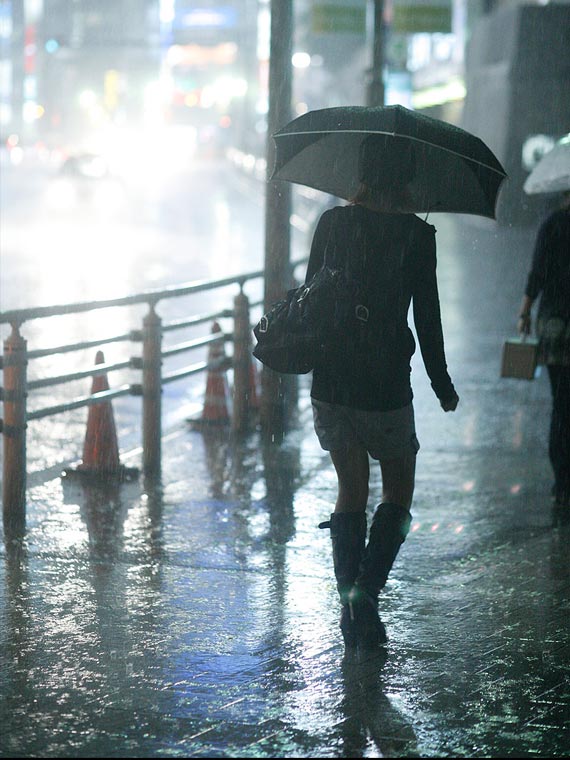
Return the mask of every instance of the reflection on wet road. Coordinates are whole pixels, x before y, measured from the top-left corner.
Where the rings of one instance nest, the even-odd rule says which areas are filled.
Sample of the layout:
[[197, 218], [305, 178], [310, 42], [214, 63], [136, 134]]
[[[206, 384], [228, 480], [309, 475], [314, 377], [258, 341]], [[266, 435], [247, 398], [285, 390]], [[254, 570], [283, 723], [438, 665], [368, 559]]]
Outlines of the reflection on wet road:
[[[383, 615], [391, 638], [385, 653], [360, 660], [343, 657], [329, 545], [315, 527], [329, 511], [335, 488], [333, 472], [310, 434], [308, 409], [301, 413], [301, 425], [280, 447], [264, 446], [255, 433], [237, 450], [224, 436], [180, 430], [169, 438], [162, 482], [130, 483], [113, 490], [55, 480], [32, 490], [27, 538], [4, 548], [5, 575], [0, 594], [2, 617], [2, 752], [13, 756], [430, 757], [499, 756], [517, 751], [565, 754], [568, 710], [568, 596], [570, 573], [564, 529], [553, 530], [538, 494], [523, 483], [524, 499], [501, 488], [499, 479], [466, 492], [460, 458], [448, 451], [446, 478], [429, 464], [442, 459], [442, 445], [425, 441], [413, 530], [383, 598]], [[504, 466], [481, 452], [464, 465], [479, 474], [500, 475]]]

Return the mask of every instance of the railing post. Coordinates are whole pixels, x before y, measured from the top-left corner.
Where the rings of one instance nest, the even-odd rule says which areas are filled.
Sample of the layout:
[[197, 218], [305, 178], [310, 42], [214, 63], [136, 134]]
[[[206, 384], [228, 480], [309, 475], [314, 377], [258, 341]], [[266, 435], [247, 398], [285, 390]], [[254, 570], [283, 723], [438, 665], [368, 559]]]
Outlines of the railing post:
[[151, 302], [149, 311], [143, 321], [143, 342], [142, 357], [143, 361], [142, 378], [143, 412], [143, 471], [145, 475], [155, 475], [160, 473], [161, 465], [161, 395], [162, 391], [161, 372], [162, 359], [161, 354], [161, 319], [156, 313], [154, 308], [155, 304]]
[[3, 518], [6, 535], [12, 536], [23, 533], [25, 525], [26, 489], [26, 407], [27, 385], [27, 341], [20, 336], [18, 323], [13, 323], [11, 335], [4, 341], [3, 368], [4, 404], [3, 437]]
[[242, 290], [234, 299], [234, 356], [233, 365], [234, 373], [232, 429], [234, 433], [241, 433], [247, 430], [249, 423], [250, 368], [251, 358], [249, 354], [250, 342], [250, 333], [249, 300]]

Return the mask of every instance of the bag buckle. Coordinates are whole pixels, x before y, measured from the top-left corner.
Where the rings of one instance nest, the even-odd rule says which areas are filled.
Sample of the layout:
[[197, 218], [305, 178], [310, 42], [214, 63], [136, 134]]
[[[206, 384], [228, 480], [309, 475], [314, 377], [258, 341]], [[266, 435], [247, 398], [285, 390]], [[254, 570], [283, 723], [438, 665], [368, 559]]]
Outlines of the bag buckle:
[[357, 319], [363, 322], [367, 322], [369, 318], [369, 311], [367, 307], [359, 303], [355, 308], [355, 315]]
[[306, 298], [310, 290], [309, 286], [308, 288], [307, 286], [302, 292], [300, 296], [298, 297], [297, 302], [299, 303]]
[[259, 332], [262, 333], [266, 333], [268, 329], [268, 320], [266, 316], [264, 316], [260, 319], [259, 326]]

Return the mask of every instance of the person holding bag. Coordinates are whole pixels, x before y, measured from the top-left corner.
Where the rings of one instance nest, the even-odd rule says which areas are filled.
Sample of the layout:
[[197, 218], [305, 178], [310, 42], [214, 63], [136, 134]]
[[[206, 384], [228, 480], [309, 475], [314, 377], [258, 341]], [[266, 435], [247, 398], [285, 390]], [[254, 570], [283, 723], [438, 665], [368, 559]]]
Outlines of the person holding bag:
[[540, 296], [536, 322], [536, 332], [539, 339], [538, 350], [538, 362], [547, 366], [552, 397], [548, 452], [555, 479], [553, 491], [555, 513], [570, 521], [570, 190], [563, 194], [560, 207], [549, 215], [540, 225], [535, 242], [532, 262], [518, 316], [518, 329], [521, 334], [531, 333], [532, 320], [531, 313], [534, 302]]
[[[349, 206], [338, 206], [322, 213], [312, 243], [306, 282], [319, 270], [325, 259], [342, 267], [350, 256], [352, 270], [359, 270], [368, 290], [368, 328], [378, 339], [367, 341], [368, 351], [349, 360], [337, 351], [314, 367], [311, 391], [315, 429], [322, 449], [329, 451], [338, 479], [338, 494], [333, 514], [318, 527], [331, 529], [334, 573], [341, 603], [340, 626], [346, 648], [375, 648], [387, 641], [385, 628], [378, 614], [378, 595], [386, 583], [393, 564], [410, 528], [418, 442], [415, 431], [410, 362], [416, 343], [406, 320], [410, 304], [424, 364], [443, 411], [455, 411], [459, 399], [447, 370], [444, 347], [436, 273], [435, 228], [409, 211], [406, 187], [416, 174], [412, 150], [396, 156], [397, 172], [386, 157], [377, 161], [376, 136], [370, 136], [363, 142], [359, 158], [360, 189]], [[379, 462], [382, 476], [382, 500], [374, 512], [368, 538], [366, 509], [369, 495], [369, 457]]]

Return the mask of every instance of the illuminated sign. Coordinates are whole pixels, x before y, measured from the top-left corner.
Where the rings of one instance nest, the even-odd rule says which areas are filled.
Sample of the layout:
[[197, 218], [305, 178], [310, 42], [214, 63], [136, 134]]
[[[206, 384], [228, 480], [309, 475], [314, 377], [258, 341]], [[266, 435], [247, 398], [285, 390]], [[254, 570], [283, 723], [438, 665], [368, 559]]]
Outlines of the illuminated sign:
[[200, 29], [204, 30], [227, 29], [235, 27], [237, 23], [237, 12], [236, 8], [229, 6], [216, 6], [218, 7], [206, 8], [194, 7], [177, 9], [174, 21], [174, 26], [178, 29]]
[[345, 2], [340, 3], [328, 2], [314, 4], [311, 9], [311, 25], [313, 34], [353, 34], [364, 35], [366, 28], [366, 9], [364, 4], [358, 3], [358, 5]]
[[450, 33], [452, 29], [452, 13], [451, 0], [394, 0], [392, 22], [392, 29], [397, 32], [406, 33]]

